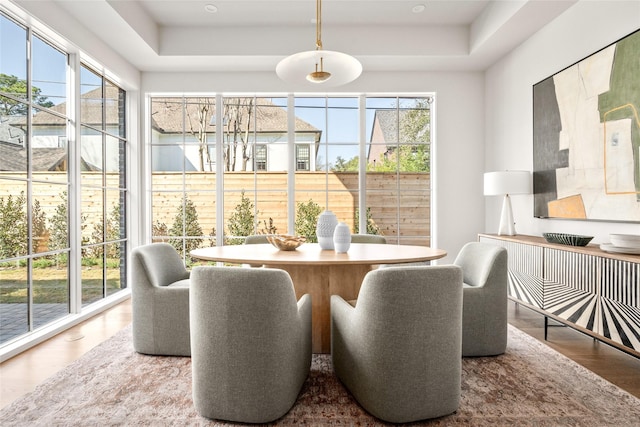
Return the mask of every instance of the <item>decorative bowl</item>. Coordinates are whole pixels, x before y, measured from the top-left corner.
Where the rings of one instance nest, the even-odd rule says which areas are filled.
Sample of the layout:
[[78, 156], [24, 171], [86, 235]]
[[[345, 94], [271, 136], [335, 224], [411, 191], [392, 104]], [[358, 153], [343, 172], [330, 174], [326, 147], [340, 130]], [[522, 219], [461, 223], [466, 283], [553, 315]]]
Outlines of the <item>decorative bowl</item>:
[[301, 236], [296, 236], [281, 234], [275, 234], [273, 235], [268, 235], [267, 239], [272, 245], [280, 250], [287, 251], [291, 251], [296, 249], [306, 241], [306, 238]]
[[593, 236], [587, 236], [570, 234], [560, 233], [543, 233], [543, 236], [547, 242], [551, 243], [567, 245], [576, 246], [586, 246], [593, 238]]

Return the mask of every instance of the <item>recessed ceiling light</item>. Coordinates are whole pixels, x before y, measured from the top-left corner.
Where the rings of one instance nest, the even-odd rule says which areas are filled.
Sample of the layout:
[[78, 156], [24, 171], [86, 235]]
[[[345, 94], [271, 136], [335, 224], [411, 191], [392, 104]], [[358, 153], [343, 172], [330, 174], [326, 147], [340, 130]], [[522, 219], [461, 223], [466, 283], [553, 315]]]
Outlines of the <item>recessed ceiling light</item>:
[[412, 12], [415, 13], [420, 13], [424, 11], [426, 7], [422, 4], [418, 4], [420, 5], [417, 5], [412, 8]]
[[219, 10], [218, 9], [215, 5], [211, 4], [208, 4], [204, 6], [205, 11], [211, 13], [215, 13]]

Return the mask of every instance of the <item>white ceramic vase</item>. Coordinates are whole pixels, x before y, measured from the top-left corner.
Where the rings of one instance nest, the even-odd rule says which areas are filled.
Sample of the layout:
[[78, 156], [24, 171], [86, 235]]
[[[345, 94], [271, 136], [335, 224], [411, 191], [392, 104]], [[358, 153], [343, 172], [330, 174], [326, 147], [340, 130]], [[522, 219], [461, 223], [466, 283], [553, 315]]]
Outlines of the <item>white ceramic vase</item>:
[[334, 230], [338, 223], [336, 215], [331, 210], [325, 210], [318, 217], [316, 229], [316, 234], [319, 245], [323, 250], [334, 250], [334, 245], [333, 240]]
[[341, 222], [336, 225], [333, 236], [333, 240], [335, 251], [338, 253], [345, 253], [349, 250], [351, 242], [351, 232], [349, 227], [345, 222]]

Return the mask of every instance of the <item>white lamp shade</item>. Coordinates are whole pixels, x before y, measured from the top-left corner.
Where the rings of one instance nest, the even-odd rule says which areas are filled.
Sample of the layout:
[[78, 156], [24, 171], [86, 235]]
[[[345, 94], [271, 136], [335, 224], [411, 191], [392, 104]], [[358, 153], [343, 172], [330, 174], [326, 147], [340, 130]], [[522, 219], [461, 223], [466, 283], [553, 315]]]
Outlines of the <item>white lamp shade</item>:
[[532, 183], [531, 178], [531, 172], [527, 171], [499, 171], [495, 172], [489, 172], [484, 174], [484, 195], [491, 196], [495, 195], [520, 194], [531, 194]]
[[[357, 59], [347, 54], [339, 52], [323, 50], [314, 50], [297, 53], [289, 56], [280, 61], [276, 67], [276, 73], [284, 81], [295, 84], [318, 85], [325, 87], [332, 87], [342, 85], [350, 82], [358, 78], [362, 72], [362, 65]], [[323, 61], [323, 70], [327, 72], [331, 73], [331, 77], [326, 81], [319, 83], [310, 83], [307, 79], [307, 75], [316, 70], [316, 63], [320, 68], [320, 57]]]

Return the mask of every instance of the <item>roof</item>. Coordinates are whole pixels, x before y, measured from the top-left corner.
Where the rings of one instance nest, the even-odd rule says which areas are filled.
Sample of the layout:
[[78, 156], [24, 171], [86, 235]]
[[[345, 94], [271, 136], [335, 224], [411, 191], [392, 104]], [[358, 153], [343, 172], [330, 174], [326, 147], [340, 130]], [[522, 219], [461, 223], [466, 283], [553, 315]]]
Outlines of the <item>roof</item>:
[[[183, 98], [169, 97], [165, 98], [153, 98], [151, 108], [152, 128], [162, 133], [183, 133], [183, 120], [189, 129], [189, 120], [192, 120], [194, 128], [197, 124], [200, 105], [204, 104], [206, 99], [211, 102], [210, 109], [207, 113], [207, 119], [206, 132], [215, 132], [215, 124], [212, 119], [216, 114], [215, 101], [211, 98], [187, 98], [186, 114], [183, 118]], [[256, 124], [258, 133], [286, 133], [288, 128], [287, 113], [286, 109], [273, 103], [265, 98], [256, 98], [256, 111], [257, 117]], [[295, 128], [297, 132], [319, 132], [321, 131], [302, 119], [295, 118]], [[248, 119], [246, 109], [241, 108], [243, 123]], [[225, 100], [236, 99], [254, 99], [252, 98], [225, 98]]]
[[[60, 170], [66, 161], [67, 157], [67, 148], [62, 148], [45, 147], [41, 148], [33, 148], [31, 162], [34, 171], [51, 171]], [[26, 171], [27, 159], [27, 151], [23, 146], [11, 143], [0, 141], [0, 171]]]

